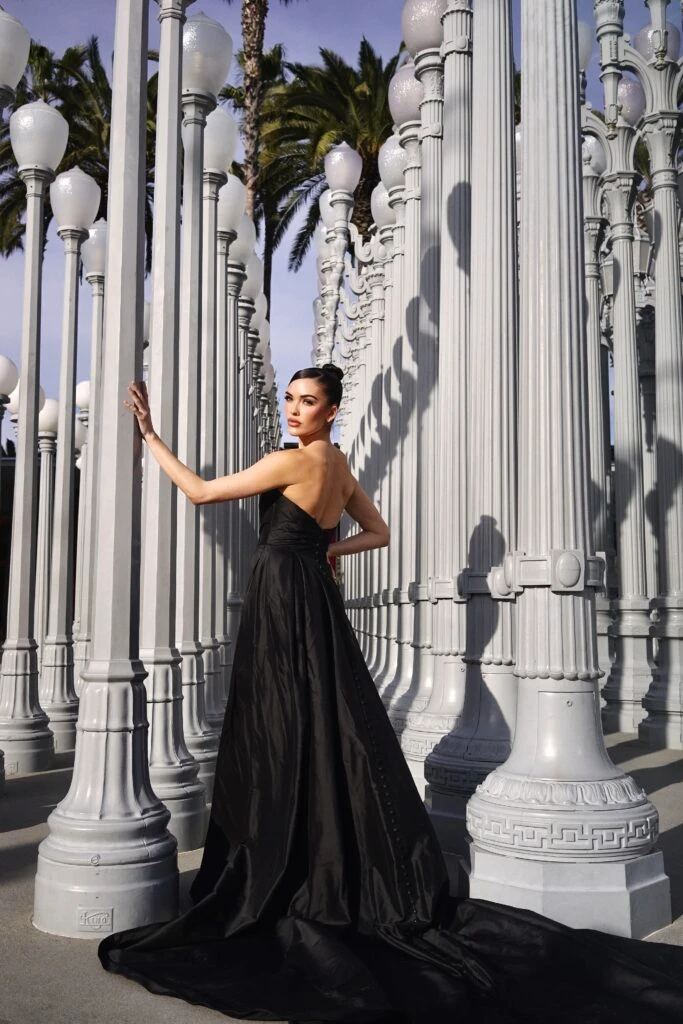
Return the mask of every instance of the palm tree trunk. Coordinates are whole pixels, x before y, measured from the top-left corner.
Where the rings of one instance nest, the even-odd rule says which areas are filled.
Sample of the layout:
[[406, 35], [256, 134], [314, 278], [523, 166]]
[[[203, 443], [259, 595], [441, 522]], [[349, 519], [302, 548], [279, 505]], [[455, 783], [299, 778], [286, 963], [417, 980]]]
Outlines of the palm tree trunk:
[[245, 99], [243, 128], [244, 138], [244, 182], [246, 189], [246, 212], [252, 217], [254, 212], [259, 166], [259, 122], [264, 90], [262, 75], [263, 50], [266, 20], [269, 7], [269, 0], [243, 0], [241, 18], [244, 55], [244, 85]]

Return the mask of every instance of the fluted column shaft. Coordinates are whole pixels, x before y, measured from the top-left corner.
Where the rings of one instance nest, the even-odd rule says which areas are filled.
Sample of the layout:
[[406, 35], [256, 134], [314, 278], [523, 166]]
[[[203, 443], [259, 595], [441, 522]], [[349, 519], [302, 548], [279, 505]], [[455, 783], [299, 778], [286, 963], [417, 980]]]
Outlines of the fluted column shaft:
[[655, 372], [657, 428], [656, 455], [659, 555], [659, 595], [652, 605], [658, 615], [653, 630], [658, 646], [654, 683], [643, 702], [648, 715], [639, 727], [639, 736], [650, 744], [683, 749], [683, 577], [683, 398], [683, 313], [681, 301], [681, 277], [678, 235], [678, 185], [674, 157], [680, 138], [679, 116], [672, 113], [646, 119], [643, 129], [651, 160], [655, 232]]
[[[237, 471], [249, 467], [250, 439], [250, 395], [249, 329], [254, 311], [254, 301], [240, 295], [238, 302], [238, 398], [236, 428], [236, 446]], [[247, 499], [240, 499], [232, 503], [234, 514], [233, 523], [238, 547], [237, 558], [239, 586], [239, 591], [242, 595], [246, 586], [250, 551], [251, 529], [249, 508]]]
[[39, 484], [39, 496], [35, 598], [35, 637], [37, 645], [39, 665], [45, 634], [48, 602], [52, 545], [52, 525], [54, 508], [55, 458], [57, 439], [57, 434], [50, 431], [38, 431], [38, 444], [40, 455]]
[[[195, 471], [200, 473], [200, 368], [202, 361], [203, 154], [206, 117], [215, 105], [215, 97], [209, 94], [182, 93], [182, 136], [184, 152], [183, 201], [180, 259], [178, 446], [178, 458]], [[183, 697], [183, 728], [188, 749], [200, 765], [200, 778], [210, 795], [213, 788], [217, 740], [207, 719], [203, 650], [199, 640], [199, 511], [181, 492], [177, 492], [176, 607], [176, 641], [181, 657]]]
[[516, 463], [517, 261], [517, 228], [511, 4], [497, 0], [480, 0], [474, 7], [473, 36], [486, 42], [474, 48], [472, 75], [472, 163], [483, 171], [472, 179], [471, 310], [466, 403], [468, 450], [466, 483], [468, 547], [461, 586], [468, 600], [466, 612], [466, 690], [459, 722], [444, 745], [450, 756], [449, 782], [453, 793], [452, 809], [462, 821], [458, 851], [464, 852], [464, 804], [478, 783], [509, 755], [515, 720], [517, 685], [513, 672], [513, 594], [502, 578], [501, 566], [507, 553], [514, 547], [516, 534]]
[[[412, 643], [415, 649], [410, 712], [414, 714], [424, 709], [431, 694], [434, 676], [434, 660], [432, 653], [433, 612], [431, 579], [435, 570], [436, 507], [441, 497], [440, 485], [432, 469], [439, 443], [437, 435], [439, 320], [443, 123], [443, 63], [439, 50], [425, 50], [415, 55], [415, 76], [423, 86], [423, 98], [420, 105], [421, 195], [420, 244], [420, 298], [416, 354], [417, 366], [416, 469], [416, 539], [414, 573], [410, 588], [414, 611]], [[408, 730], [402, 734], [402, 746], [419, 785], [424, 785], [423, 766], [426, 750], [422, 736], [415, 745]]]
[[76, 684], [77, 674], [81, 667], [76, 665], [75, 652], [76, 636], [81, 633], [80, 620], [80, 615], [82, 603], [83, 569], [84, 558], [85, 522], [88, 513], [86, 505], [86, 491], [85, 482], [88, 471], [89, 453], [89, 409], [81, 409], [78, 415], [78, 419], [84, 429], [85, 435], [81, 448], [75, 463], [79, 473], [78, 499], [76, 516], [77, 536], [75, 559], [74, 615], [72, 629], [73, 644], [72, 648], [73, 676], [74, 690], [77, 696]]
[[643, 466], [643, 485], [645, 497], [645, 549], [647, 593], [651, 601], [659, 593], [658, 576], [658, 534], [656, 463], [656, 395], [654, 341], [654, 310], [651, 304], [644, 304], [637, 309], [637, 334], [641, 411]]
[[645, 514], [643, 480], [643, 459], [636, 331], [633, 249], [633, 207], [636, 185], [636, 175], [620, 168], [627, 165], [624, 152], [631, 149], [632, 130], [621, 125], [612, 147], [618, 170], [606, 176], [604, 190], [611, 228], [614, 275], [613, 315], [614, 405], [615, 512], [616, 516], [619, 600], [614, 603], [615, 618], [609, 633], [615, 637], [615, 656], [603, 694], [607, 702], [602, 714], [605, 731], [633, 731], [644, 716], [641, 702], [651, 683], [652, 675], [648, 660], [648, 639], [650, 626], [645, 554]]
[[[150, 777], [155, 791], [171, 813], [170, 829], [181, 851], [198, 847], [204, 838], [207, 816], [206, 803], [210, 797], [198, 775], [211, 783], [212, 750], [198, 763], [187, 748], [183, 726], [183, 691], [180, 654], [176, 645], [176, 574], [177, 520], [173, 486], [154, 458], [148, 458], [145, 465], [144, 528], [141, 617], [141, 656], [148, 673], [146, 681], [149, 730]], [[180, 180], [178, 172], [180, 156], [180, 84], [182, 60], [182, 27], [185, 20], [185, 0], [162, 0], [159, 11], [160, 29], [158, 104], [155, 167], [155, 213], [157, 226], [153, 238], [150, 322], [150, 348], [154, 355], [149, 368], [149, 395], [153, 421], [160, 436], [174, 449], [178, 438], [178, 406], [167, 397], [177, 393], [179, 377], [178, 356], [180, 266]]]
[[[666, 916], [667, 887], [660, 855], [650, 854], [657, 836], [657, 812], [637, 785], [609, 761], [602, 737], [599, 708], [594, 590], [600, 585], [602, 564], [593, 555], [588, 489], [587, 387], [577, 29], [575, 0], [522, 0], [522, 101], [524, 112], [522, 171], [521, 293], [519, 399], [519, 518], [517, 550], [505, 560], [503, 582], [517, 593], [515, 674], [520, 679], [515, 734], [510, 758], [481, 783], [467, 808], [467, 827], [472, 837], [470, 895], [535, 909], [573, 926], [595, 926], [623, 934], [645, 934]], [[548, 119], [548, 97], [562, 98]], [[616, 850], [606, 836], [621, 836]]]
[[[387, 326], [385, 322], [386, 305], [384, 291], [386, 253], [379, 239], [373, 246], [373, 258], [368, 267], [370, 345], [368, 351], [368, 376], [366, 429], [367, 433], [366, 454], [366, 464], [371, 496], [386, 518], [385, 488], [386, 484], [386, 467], [383, 456], [386, 446], [381, 443], [384, 421], [383, 369], [384, 359], [384, 337]], [[369, 621], [368, 666], [373, 678], [381, 662], [382, 634], [386, 632], [384, 623], [386, 607], [381, 604], [381, 589], [384, 576], [383, 567], [387, 553], [386, 548], [372, 550], [366, 557], [368, 580]]]
[[93, 593], [93, 569], [94, 553], [93, 549], [97, 512], [96, 489], [101, 431], [101, 373], [103, 321], [105, 280], [104, 275], [90, 274], [85, 277], [91, 287], [92, 308], [91, 312], [90, 389], [90, 398], [88, 416], [88, 456], [80, 484], [84, 491], [84, 517], [78, 528], [83, 530], [82, 549], [82, 564], [79, 570], [80, 580], [80, 602], [76, 613], [77, 625], [74, 629], [74, 690], [79, 697], [82, 685], [81, 674], [89, 661], [90, 651]]
[[382, 600], [387, 606], [387, 640], [382, 666], [375, 681], [381, 694], [391, 682], [396, 672], [398, 653], [397, 633], [398, 623], [398, 607], [393, 598], [394, 590], [399, 582], [400, 512], [402, 467], [400, 463], [400, 450], [402, 434], [401, 352], [404, 312], [403, 273], [405, 254], [405, 221], [404, 188], [400, 186], [389, 190], [389, 202], [396, 219], [393, 231], [392, 279], [390, 329], [386, 334], [386, 366], [387, 382], [386, 391], [388, 418], [388, 470], [390, 482], [388, 500], [388, 522], [394, 533], [388, 552], [386, 578], [382, 580]]
[[144, 672], [139, 656], [139, 583], [141, 444], [133, 417], [120, 409], [127, 384], [141, 375], [144, 266], [144, 190], [148, 22], [148, 7], [139, 0], [117, 0], [113, 76], [106, 274], [107, 286], [101, 387], [103, 432], [97, 484], [98, 506], [93, 570], [97, 581], [93, 611], [91, 657], [83, 679], [74, 771], [69, 792], [48, 818], [49, 834], [39, 848], [33, 924], [41, 930], [69, 936], [92, 937], [173, 917], [177, 911], [176, 840], [165, 830], [170, 816], [151, 789], [148, 767]]
[[[200, 473], [207, 478], [216, 477], [216, 356], [217, 296], [216, 225], [218, 189], [226, 181], [226, 175], [204, 169], [203, 201], [202, 326], [200, 404]], [[224, 710], [223, 700], [224, 690], [219, 646], [216, 634], [216, 525], [217, 511], [215, 505], [206, 505], [199, 508], [199, 638], [203, 654], [207, 719], [214, 730], [220, 732]]]
[[59, 391], [58, 436], [55, 476], [55, 500], [53, 520], [53, 540], [46, 635], [42, 653], [39, 692], [40, 701], [50, 718], [56, 752], [73, 751], [75, 747], [78, 700], [74, 688], [73, 640], [75, 547], [74, 541], [75, 493], [74, 451], [75, 447], [75, 396], [77, 345], [80, 247], [88, 232], [78, 228], [60, 228], [59, 233], [64, 243], [65, 267]]
[[398, 605], [397, 634], [399, 648], [395, 676], [382, 694], [395, 727], [400, 728], [411, 705], [410, 695], [415, 649], [412, 645], [413, 633], [413, 615], [409, 587], [415, 573], [416, 516], [415, 491], [417, 453], [417, 363], [420, 299], [421, 152], [419, 142], [419, 122], [408, 121], [399, 127], [399, 139], [408, 156], [404, 172], [405, 250], [403, 269], [403, 314], [401, 318], [401, 342], [400, 353], [402, 406], [400, 460], [402, 470], [399, 537], [391, 542], [399, 545], [398, 584], [394, 591], [393, 600]]
[[5, 753], [5, 775], [46, 770], [52, 765], [54, 754], [54, 743], [47, 716], [40, 706], [38, 695], [37, 649], [34, 633], [34, 604], [37, 546], [38, 474], [37, 449], [42, 279], [43, 213], [46, 186], [54, 176], [50, 170], [34, 167], [18, 169], [27, 191], [27, 203], [24, 242], [24, 271], [19, 406], [19, 424], [16, 452], [6, 635], [0, 673], [0, 747]]

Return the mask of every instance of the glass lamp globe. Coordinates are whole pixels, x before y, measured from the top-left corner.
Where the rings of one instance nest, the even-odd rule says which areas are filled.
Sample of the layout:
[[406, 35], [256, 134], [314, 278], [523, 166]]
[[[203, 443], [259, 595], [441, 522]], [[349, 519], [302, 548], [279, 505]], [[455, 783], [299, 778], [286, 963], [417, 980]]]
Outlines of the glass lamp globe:
[[182, 88], [184, 92], [206, 92], [216, 95], [226, 81], [233, 53], [233, 43], [231, 37], [220, 23], [208, 17], [202, 11], [187, 18], [183, 30]]
[[38, 416], [38, 431], [57, 435], [58, 430], [59, 406], [58, 400], [47, 398]]
[[646, 97], [642, 86], [636, 78], [623, 76], [619, 82], [617, 92], [617, 101], [621, 108], [621, 115], [628, 124], [633, 127], [637, 124], [645, 112], [646, 106]]
[[21, 23], [15, 18], [4, 10], [0, 10], [0, 89], [4, 88], [14, 91], [17, 86], [26, 67], [28, 61], [30, 46], [30, 35]]
[[255, 347], [255, 352], [263, 359], [270, 340], [270, 326], [268, 321], [266, 319], [259, 329], [259, 340]]
[[19, 378], [18, 370], [14, 362], [4, 355], [0, 355], [0, 395], [5, 396], [10, 396], [17, 386]]
[[423, 87], [414, 75], [415, 67], [411, 60], [405, 64], [395, 73], [390, 82], [388, 96], [390, 111], [395, 124], [399, 126], [408, 122], [420, 121], [420, 108], [423, 98]]
[[237, 232], [244, 214], [246, 202], [246, 189], [242, 182], [234, 175], [228, 174], [227, 181], [219, 190], [217, 208], [217, 230], [223, 232]]
[[381, 181], [373, 191], [371, 197], [371, 207], [372, 215], [376, 225], [380, 229], [391, 226], [396, 223], [396, 216], [394, 211], [389, 204], [389, 198], [387, 190]]
[[236, 239], [231, 244], [229, 250], [229, 260], [243, 265], [247, 264], [252, 253], [256, 242], [256, 231], [252, 220], [246, 213], [242, 217], [238, 227]]
[[584, 162], [587, 158], [591, 168], [597, 176], [601, 176], [605, 172], [607, 165], [606, 155], [603, 147], [600, 141], [596, 136], [590, 135], [586, 135], [584, 139], [582, 149]]
[[89, 230], [89, 237], [82, 243], [81, 254], [86, 278], [91, 275], [100, 275], [104, 276], [106, 263], [107, 222], [102, 218], [96, 221]]
[[268, 307], [268, 301], [263, 291], [260, 291], [255, 300], [254, 305], [254, 311], [251, 323], [257, 329], [259, 329], [262, 323], [267, 319]]
[[90, 406], [90, 380], [85, 380], [77, 383], [75, 390], [75, 403], [77, 407], [83, 411], [88, 411]]
[[328, 231], [333, 230], [336, 222], [336, 214], [331, 205], [331, 193], [330, 189], [326, 189], [319, 197], [319, 204], [320, 216], [323, 224]]
[[[634, 41], [634, 48], [649, 62], [655, 60], [655, 54], [659, 41], [659, 31], [653, 28], [652, 24], [646, 24], [636, 35]], [[672, 61], [677, 61], [680, 55], [680, 45], [681, 41], [679, 29], [667, 20], [666, 24], [667, 34], [667, 58]]]
[[50, 186], [50, 202], [58, 227], [70, 227], [86, 230], [93, 224], [100, 204], [101, 190], [94, 178], [84, 172], [77, 166], [58, 175]]
[[80, 452], [87, 439], [87, 430], [83, 423], [76, 417], [74, 425], [74, 447], [77, 452]]
[[263, 286], [264, 272], [263, 262], [254, 252], [250, 257], [245, 266], [246, 274], [246, 279], [242, 287], [242, 296], [255, 301]]
[[331, 191], [342, 191], [353, 194], [360, 180], [363, 168], [363, 162], [361, 156], [345, 142], [333, 147], [327, 154], [324, 161], [325, 176]]
[[[7, 404], [7, 409], [9, 413], [16, 416], [19, 412], [19, 404], [20, 382], [18, 382], [15, 388], [9, 395], [9, 400]], [[41, 385], [38, 386], [38, 411], [40, 412], [44, 406], [46, 399], [45, 393]]]
[[233, 161], [237, 144], [237, 125], [235, 119], [225, 108], [218, 106], [207, 116], [204, 134], [204, 169], [226, 174]]
[[593, 52], [595, 35], [593, 26], [583, 21], [577, 22], [579, 69], [585, 71], [589, 65]]
[[65, 118], [53, 107], [41, 100], [20, 106], [10, 117], [10, 140], [15, 159], [19, 167], [26, 166], [35, 166], [54, 171], [61, 161], [67, 145], [69, 129]]
[[447, 6], [447, 0], [406, 0], [402, 11], [401, 22], [404, 42], [412, 56], [422, 51], [440, 47], [443, 40], [443, 30], [442, 19]]
[[407, 154], [401, 146], [397, 135], [391, 135], [383, 144], [379, 150], [378, 161], [380, 177], [386, 189], [390, 189], [404, 186], [404, 172], [407, 162]]

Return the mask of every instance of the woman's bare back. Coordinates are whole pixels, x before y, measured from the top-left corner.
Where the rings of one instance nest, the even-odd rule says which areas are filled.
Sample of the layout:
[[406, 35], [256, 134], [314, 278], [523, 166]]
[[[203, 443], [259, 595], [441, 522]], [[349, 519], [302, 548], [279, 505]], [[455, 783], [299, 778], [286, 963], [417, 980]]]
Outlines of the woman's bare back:
[[353, 493], [356, 486], [356, 482], [349, 469], [346, 458], [333, 444], [323, 441], [318, 441], [297, 450], [296, 455], [301, 461], [301, 480], [281, 488], [283, 494], [314, 518], [323, 529], [331, 529], [337, 525], [349, 499]]

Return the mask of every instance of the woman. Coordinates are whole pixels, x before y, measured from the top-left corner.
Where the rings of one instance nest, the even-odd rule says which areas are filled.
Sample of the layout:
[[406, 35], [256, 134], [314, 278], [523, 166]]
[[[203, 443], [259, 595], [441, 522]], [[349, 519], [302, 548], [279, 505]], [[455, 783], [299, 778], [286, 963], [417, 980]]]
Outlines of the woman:
[[[207, 482], [183, 465], [154, 432], [144, 385], [130, 385], [130, 408], [152, 455], [193, 504], [216, 502], [261, 494], [261, 531], [245, 596], [217, 765], [210, 823], [201, 867], [192, 889], [194, 907], [176, 920], [111, 936], [99, 946], [103, 966], [137, 980], [155, 992], [178, 996], [242, 1019], [361, 1022], [368, 1024], [438, 1024], [442, 1021], [517, 1022], [656, 1024], [683, 1019], [683, 950], [568, 929], [529, 912], [450, 896], [445, 864], [433, 830], [383, 706], [367, 670], [326, 559], [387, 545], [390, 531], [329, 438], [342, 395], [341, 370], [329, 365], [297, 371], [284, 395], [289, 431], [299, 438], [299, 448], [270, 454], [245, 471]], [[327, 545], [344, 509], [361, 526], [356, 536]]]

